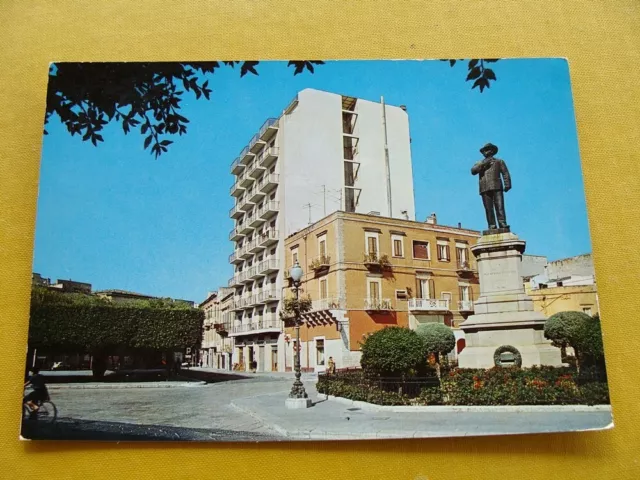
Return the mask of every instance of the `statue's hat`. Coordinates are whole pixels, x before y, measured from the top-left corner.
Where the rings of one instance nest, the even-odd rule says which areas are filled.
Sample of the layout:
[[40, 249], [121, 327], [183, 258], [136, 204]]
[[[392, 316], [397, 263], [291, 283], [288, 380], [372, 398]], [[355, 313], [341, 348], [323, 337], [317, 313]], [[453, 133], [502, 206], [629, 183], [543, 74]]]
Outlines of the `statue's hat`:
[[498, 151], [498, 147], [495, 145], [491, 143], [487, 143], [487, 144], [483, 146], [480, 150], [480, 151], [483, 155], [487, 153], [490, 155], [495, 155]]

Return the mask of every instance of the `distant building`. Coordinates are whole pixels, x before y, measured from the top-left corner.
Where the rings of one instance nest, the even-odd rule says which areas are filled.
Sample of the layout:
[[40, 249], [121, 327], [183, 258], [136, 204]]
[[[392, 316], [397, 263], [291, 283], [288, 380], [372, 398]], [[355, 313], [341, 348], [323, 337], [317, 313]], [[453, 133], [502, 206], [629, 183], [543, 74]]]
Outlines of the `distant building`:
[[579, 311], [592, 315], [598, 313], [599, 307], [593, 263], [591, 254], [586, 254], [548, 262], [542, 272], [527, 279], [523, 276], [526, 291], [532, 298], [534, 302], [534, 309], [542, 312], [547, 316], [564, 311]]
[[227, 370], [230, 370], [232, 366], [231, 360], [233, 344], [233, 339], [228, 336], [230, 328], [232, 311], [234, 290], [230, 288], [221, 288], [216, 292], [212, 292], [208, 296], [199, 306], [205, 313], [205, 318], [203, 327], [203, 336], [200, 353], [200, 360], [202, 360], [202, 366]]
[[33, 272], [35, 273], [32, 273], [32, 285], [35, 286], [44, 287], [48, 287], [51, 285], [51, 281], [49, 278], [45, 278], [40, 275], [42, 274], [37, 273]]
[[96, 295], [114, 302], [119, 302], [119, 303], [136, 301], [143, 300], [149, 300], [157, 298], [152, 296], [129, 291], [116, 289], [110, 289], [106, 290], [96, 291], [95, 294]]

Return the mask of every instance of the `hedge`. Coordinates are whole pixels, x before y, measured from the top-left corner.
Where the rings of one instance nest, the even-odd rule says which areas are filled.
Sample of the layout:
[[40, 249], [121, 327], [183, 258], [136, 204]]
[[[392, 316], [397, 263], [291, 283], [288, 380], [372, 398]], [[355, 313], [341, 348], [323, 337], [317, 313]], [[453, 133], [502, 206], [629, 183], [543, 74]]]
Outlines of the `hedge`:
[[33, 348], [76, 349], [88, 351], [113, 347], [140, 348], [163, 350], [195, 346], [200, 343], [202, 336], [203, 311], [192, 308], [157, 308], [122, 306], [113, 306], [97, 304], [57, 304], [32, 304], [29, 332], [29, 346]]
[[382, 405], [555, 405], [583, 404], [590, 405], [610, 403], [607, 381], [594, 381], [593, 378], [583, 379], [577, 376], [575, 370], [570, 368], [536, 367], [526, 369], [496, 367], [488, 370], [478, 369], [456, 369], [443, 373], [439, 386], [423, 388], [418, 395], [411, 396], [380, 390], [374, 382], [367, 382], [366, 377], [321, 375], [317, 385], [317, 392]]

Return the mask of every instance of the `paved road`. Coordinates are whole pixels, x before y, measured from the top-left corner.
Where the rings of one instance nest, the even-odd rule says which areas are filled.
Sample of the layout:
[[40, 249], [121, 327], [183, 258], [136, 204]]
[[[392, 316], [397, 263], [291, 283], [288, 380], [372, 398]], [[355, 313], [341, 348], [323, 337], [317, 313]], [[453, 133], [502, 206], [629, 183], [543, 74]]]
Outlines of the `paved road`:
[[[51, 391], [51, 395], [59, 410], [59, 420], [54, 428], [32, 427], [24, 430], [25, 438], [64, 438], [75, 439], [260, 441], [295, 439], [404, 437], [409, 436], [430, 437], [535, 432], [551, 432], [604, 427], [610, 422], [610, 413], [605, 411], [581, 412], [508, 413], [500, 412], [410, 412], [368, 411], [329, 400], [317, 402], [312, 408], [303, 410], [286, 410], [284, 401], [291, 385], [290, 375], [263, 375], [252, 378], [191, 387], [96, 389], [64, 388]], [[305, 386], [312, 399], [318, 398], [313, 379], [306, 376]]]

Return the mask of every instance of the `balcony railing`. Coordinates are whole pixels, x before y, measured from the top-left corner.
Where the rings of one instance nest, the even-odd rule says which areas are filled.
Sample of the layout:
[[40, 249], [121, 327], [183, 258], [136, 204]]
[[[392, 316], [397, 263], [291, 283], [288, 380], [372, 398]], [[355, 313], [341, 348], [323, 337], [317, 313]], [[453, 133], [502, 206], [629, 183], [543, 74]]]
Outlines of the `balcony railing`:
[[273, 164], [279, 155], [279, 148], [275, 147], [271, 147], [264, 150], [260, 155], [258, 159], [259, 164], [265, 168], [267, 168]]
[[258, 212], [261, 217], [266, 219], [276, 215], [279, 207], [279, 202], [275, 201], [269, 201], [264, 204], [262, 208]]
[[330, 297], [332, 298], [327, 298], [315, 300], [312, 301], [312, 311], [319, 311], [335, 309], [344, 309], [346, 303], [343, 298], [335, 297]]
[[274, 317], [268, 316], [263, 317], [263, 318], [255, 320], [251, 322], [233, 326], [231, 333], [232, 335], [237, 334], [251, 333], [259, 331], [282, 331], [282, 321]]
[[279, 174], [272, 173], [262, 177], [257, 183], [258, 188], [263, 192], [268, 193], [276, 188], [279, 181]]
[[387, 298], [385, 299], [372, 297], [364, 298], [364, 309], [372, 311], [385, 311], [392, 310], [392, 305], [391, 300]]
[[229, 236], [229, 240], [236, 240], [243, 237], [245, 235], [241, 233], [240, 234], [240, 229], [239, 227], [231, 230]]
[[239, 196], [244, 192], [244, 188], [240, 185], [239, 181], [236, 181], [230, 188], [230, 194], [233, 196]]
[[470, 262], [468, 261], [458, 261], [457, 264], [457, 273], [462, 276], [465, 276], [472, 275], [475, 273], [471, 266]]
[[330, 260], [331, 262], [330, 256], [326, 255], [320, 255], [312, 260], [312, 261], [309, 265], [309, 269], [317, 273], [318, 272], [328, 269], [330, 266]]
[[257, 274], [264, 275], [271, 272], [277, 271], [279, 268], [277, 259], [267, 259], [260, 263], [257, 267]]
[[245, 166], [241, 164], [241, 157], [238, 157], [232, 162], [231, 167], [231, 173], [236, 175], [240, 173], [241, 173]]
[[363, 263], [369, 268], [373, 267], [382, 268], [390, 268], [392, 265], [387, 255], [375, 252], [363, 253]]
[[278, 240], [278, 231], [276, 230], [268, 230], [268, 231], [261, 233], [259, 237], [258, 238], [259, 243], [263, 246], [267, 246], [277, 242]]
[[263, 303], [265, 303], [278, 300], [278, 296], [277, 291], [275, 288], [269, 288], [264, 290], [258, 294], [258, 302]]
[[415, 298], [411, 298], [408, 302], [408, 307], [409, 311], [450, 311], [449, 303], [449, 299], [431, 299]]
[[473, 301], [469, 300], [463, 300], [458, 302], [458, 310], [461, 312], [473, 312], [474, 308]]

